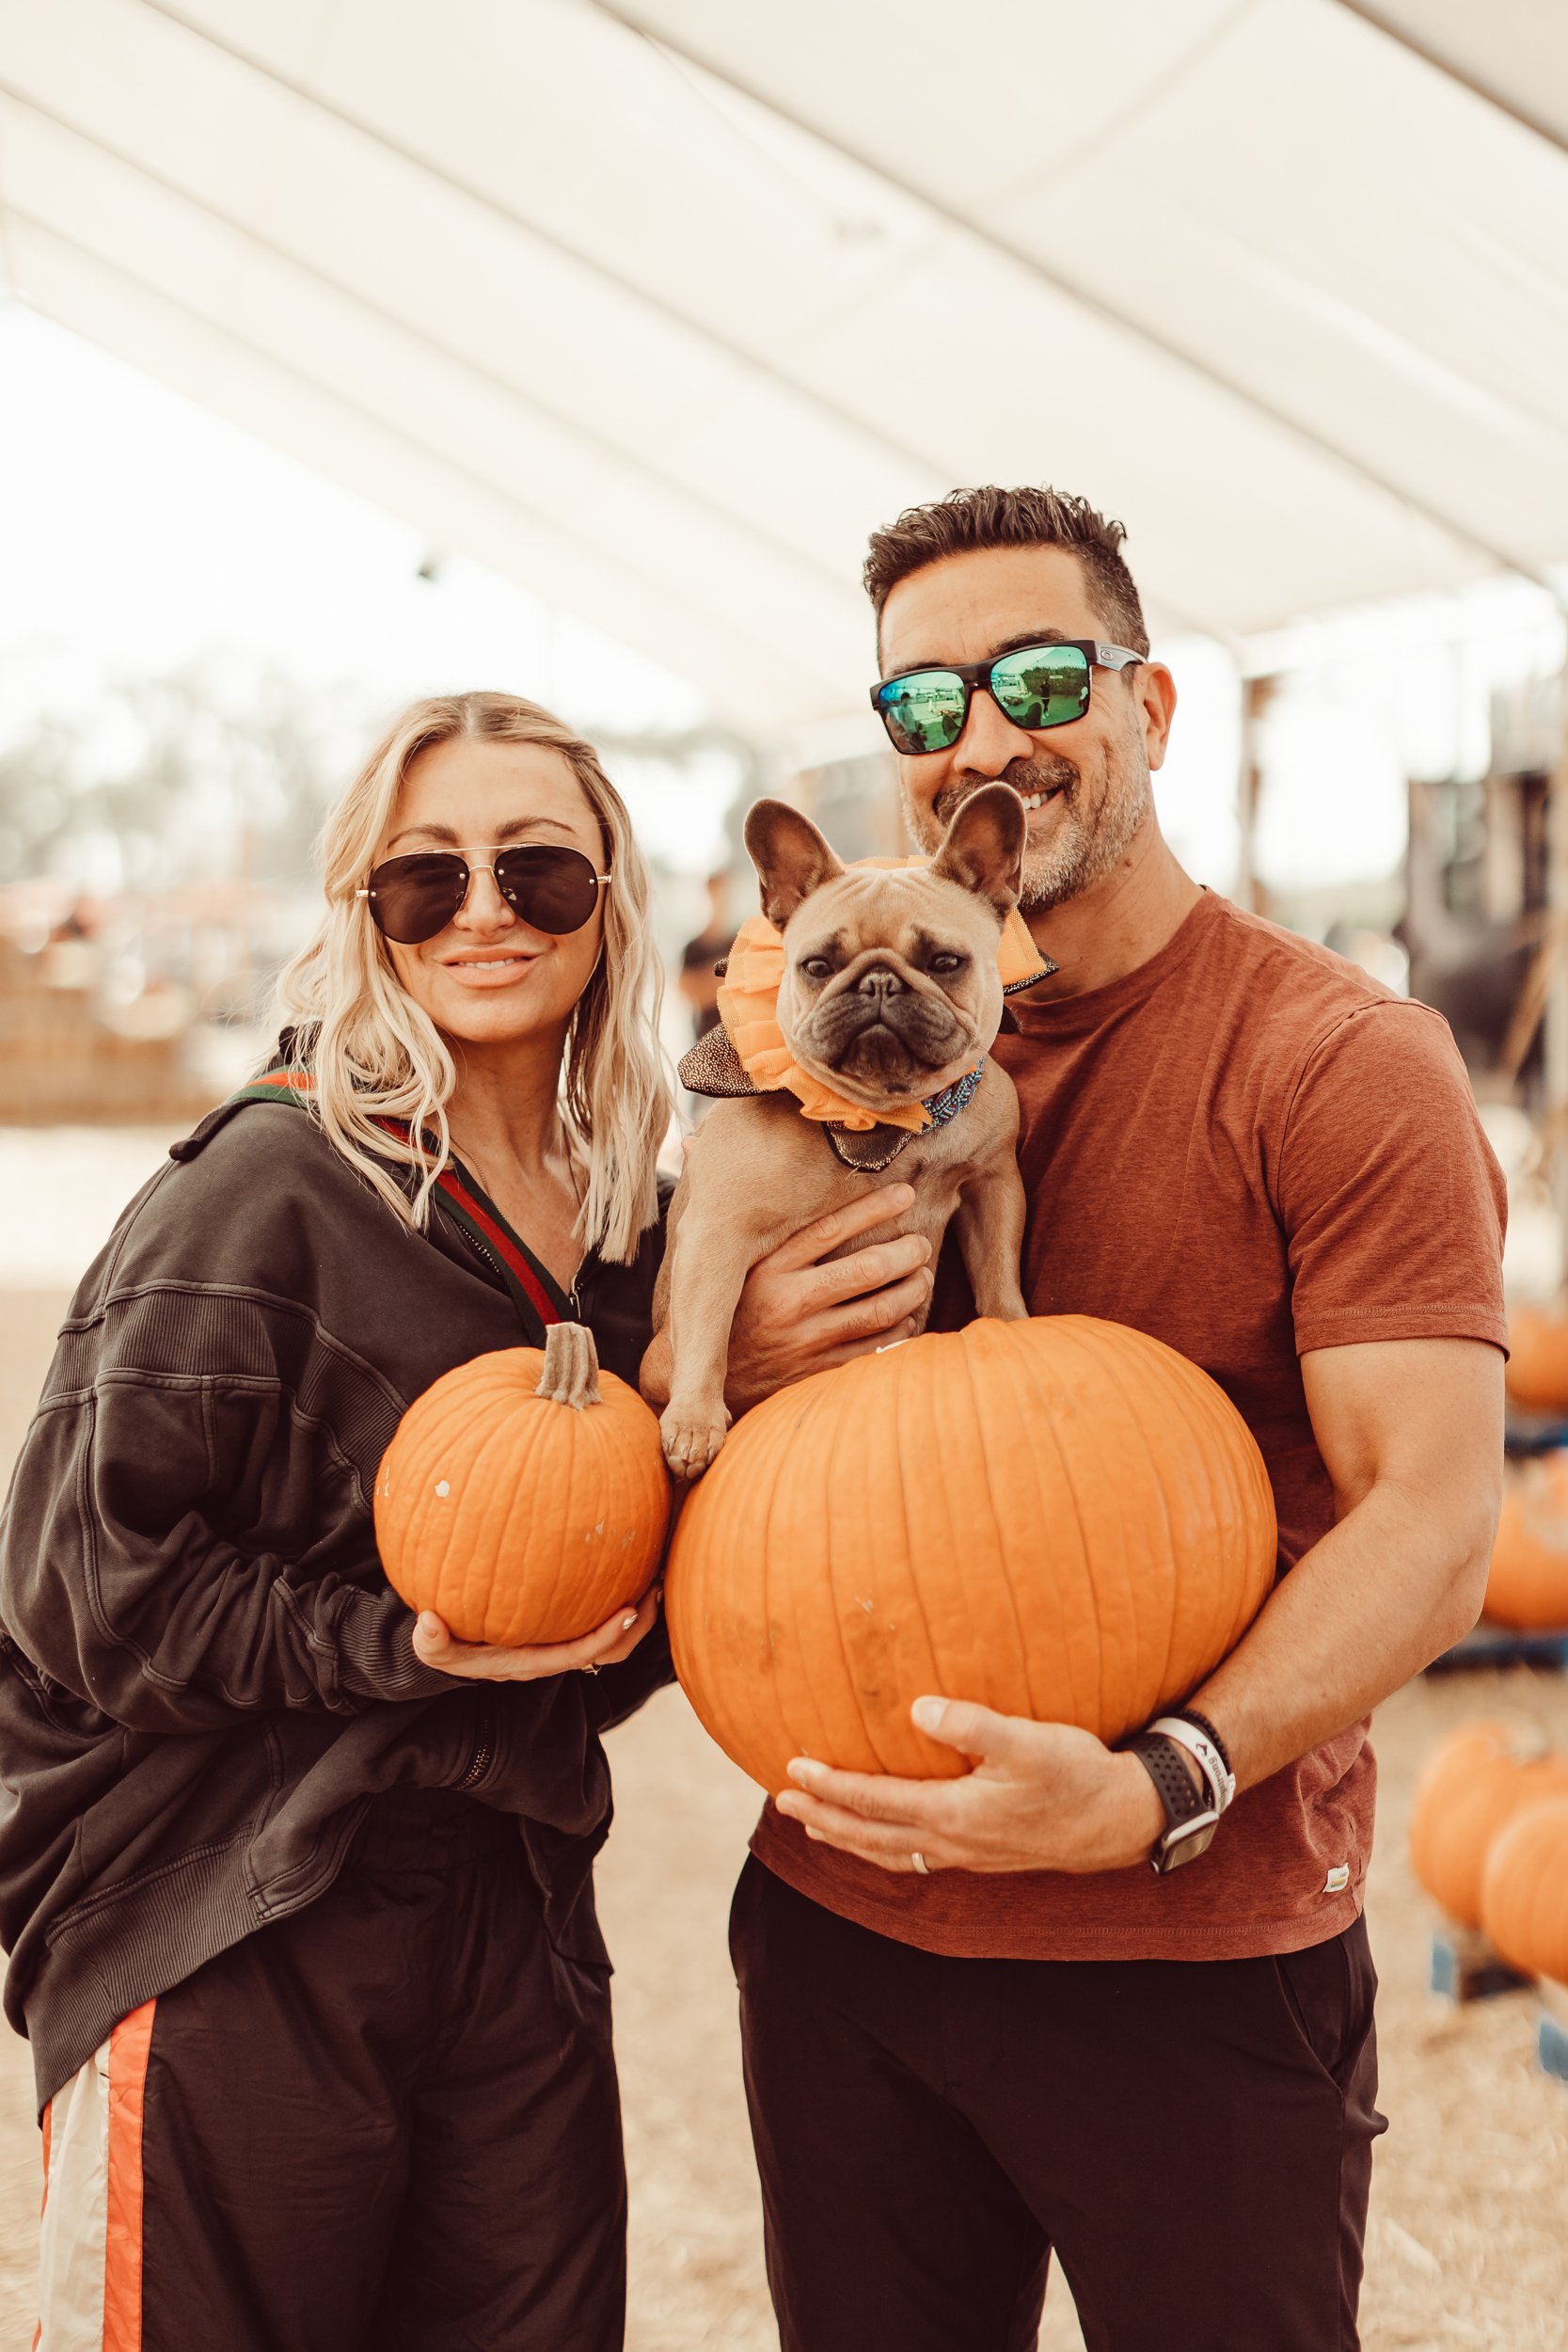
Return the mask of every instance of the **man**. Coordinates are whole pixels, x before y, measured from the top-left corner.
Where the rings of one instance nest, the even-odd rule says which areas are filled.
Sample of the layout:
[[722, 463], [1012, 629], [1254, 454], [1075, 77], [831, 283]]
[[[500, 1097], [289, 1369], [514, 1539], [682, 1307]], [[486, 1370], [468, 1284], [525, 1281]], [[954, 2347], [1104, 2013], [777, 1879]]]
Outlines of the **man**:
[[[884, 710], [914, 839], [928, 848], [967, 794], [1000, 777], [1030, 806], [1025, 918], [1059, 970], [1013, 1004], [996, 1050], [1022, 1095], [1021, 1165], [1032, 1203], [1022, 1280], [1034, 1312], [1091, 1312], [1144, 1328], [1206, 1367], [1239, 1406], [1265, 1455], [1278, 1508], [1281, 1579], [1241, 1645], [1191, 1698], [1187, 1725], [1115, 1753], [1075, 1728], [999, 1718], [952, 1693], [917, 1702], [920, 1724], [974, 1763], [966, 1779], [922, 1784], [857, 1776], [802, 1759], [758, 1827], [732, 1923], [772, 2285], [785, 2352], [1021, 2352], [1034, 2342], [1051, 2250], [1062, 2260], [1092, 2352], [1323, 2352], [1353, 2346], [1376, 2106], [1372, 1968], [1360, 1913], [1374, 1801], [1369, 1711], [1473, 1623], [1482, 1592], [1501, 1480], [1503, 1192], [1446, 1025], [1329, 954], [1196, 887], [1162, 839], [1149, 787], [1173, 723], [1175, 686], [1149, 648], [1118, 525], [1053, 491], [978, 489], [910, 512], [872, 540], [865, 579], [878, 617]], [[918, 1243], [875, 1243], [831, 1265], [816, 1262], [901, 1198], [895, 1192], [795, 1241], [756, 1270], [735, 1323], [731, 1406], [896, 1332], [933, 1278]]]

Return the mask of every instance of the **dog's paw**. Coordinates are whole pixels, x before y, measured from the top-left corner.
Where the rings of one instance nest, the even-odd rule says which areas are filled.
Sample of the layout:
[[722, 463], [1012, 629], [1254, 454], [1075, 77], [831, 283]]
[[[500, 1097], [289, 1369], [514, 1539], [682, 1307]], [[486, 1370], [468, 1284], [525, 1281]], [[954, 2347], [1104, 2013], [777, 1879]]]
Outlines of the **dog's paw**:
[[712, 1463], [723, 1444], [730, 1423], [730, 1414], [721, 1406], [716, 1415], [700, 1405], [693, 1406], [672, 1401], [660, 1419], [661, 1446], [672, 1475], [688, 1483], [698, 1479]]

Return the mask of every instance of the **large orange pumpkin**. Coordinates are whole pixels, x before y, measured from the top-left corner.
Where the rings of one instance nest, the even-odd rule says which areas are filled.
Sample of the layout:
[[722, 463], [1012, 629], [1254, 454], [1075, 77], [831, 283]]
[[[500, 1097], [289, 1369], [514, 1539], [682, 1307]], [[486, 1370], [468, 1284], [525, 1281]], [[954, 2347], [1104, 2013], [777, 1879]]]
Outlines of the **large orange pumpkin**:
[[1568, 1795], [1529, 1805], [1498, 1836], [1488, 1859], [1482, 1887], [1481, 1920], [1487, 1935], [1500, 1956], [1518, 1971], [1568, 1982]]
[[1526, 1307], [1515, 1310], [1509, 1319], [1510, 1358], [1505, 1372], [1506, 1388], [1514, 1401], [1528, 1408], [1545, 1411], [1568, 1411], [1568, 1316], [1558, 1311]]
[[1482, 1881], [1492, 1844], [1525, 1806], [1568, 1793], [1568, 1756], [1550, 1749], [1544, 1735], [1531, 1724], [1499, 1720], [1476, 1720], [1461, 1724], [1440, 1740], [1424, 1763], [1414, 1794], [1408, 1836], [1416, 1879], [1452, 1921], [1473, 1929], [1481, 1926]]
[[1488, 1619], [1504, 1626], [1529, 1631], [1568, 1628], [1568, 1453], [1557, 1452], [1522, 1464], [1509, 1473], [1488, 1577], [1484, 1611]]
[[1013, 1322], [977, 1321], [959, 1333], [925, 1336], [786, 1388], [744, 1417], [684, 1507], [672, 1548], [665, 1599], [677, 1671], [696, 1711], [719, 1744], [765, 1788], [784, 1788], [788, 1758], [804, 1752], [841, 1767], [922, 1777], [963, 1771], [957, 1755], [913, 1729], [909, 1706], [926, 1692], [969, 1698], [1010, 1714], [1076, 1724], [1112, 1740], [1192, 1691], [1232, 1647], [1270, 1590], [1277, 1561], [1274, 1501], [1262, 1459], [1240, 1415], [1207, 1375], [1152, 1337], [1082, 1315]]
[[413, 1610], [431, 1609], [463, 1640], [506, 1645], [567, 1641], [593, 1630], [645, 1590], [657, 1567], [668, 1522], [670, 1493], [656, 1418], [630, 1386], [598, 1368], [592, 1336], [583, 1327], [562, 1323], [548, 1329], [546, 1350], [515, 1349], [483, 1355], [438, 1379], [405, 1413], [383, 1459], [373, 1493], [377, 1545], [389, 1581]]

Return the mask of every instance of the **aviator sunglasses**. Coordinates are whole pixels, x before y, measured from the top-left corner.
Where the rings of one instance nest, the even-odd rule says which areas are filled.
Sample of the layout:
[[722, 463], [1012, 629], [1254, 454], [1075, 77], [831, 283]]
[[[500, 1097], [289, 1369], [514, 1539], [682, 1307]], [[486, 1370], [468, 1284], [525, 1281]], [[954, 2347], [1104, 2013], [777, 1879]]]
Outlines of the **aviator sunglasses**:
[[1092, 641], [1069, 641], [1022, 645], [982, 663], [919, 668], [886, 679], [870, 690], [870, 699], [896, 752], [916, 756], [951, 749], [963, 734], [975, 688], [984, 689], [1009, 721], [1027, 731], [1040, 731], [1068, 723], [1083, 716], [1089, 707], [1093, 668], [1121, 671], [1148, 659], [1126, 647]]
[[356, 895], [368, 902], [371, 916], [385, 938], [401, 945], [420, 944], [436, 935], [453, 920], [465, 902], [473, 874], [490, 872], [503, 899], [524, 924], [549, 936], [562, 937], [580, 930], [593, 916], [601, 886], [610, 883], [610, 874], [597, 874], [589, 857], [566, 847], [528, 845], [506, 848], [495, 852], [489, 864], [469, 864], [466, 852], [420, 852], [394, 858], [375, 867]]

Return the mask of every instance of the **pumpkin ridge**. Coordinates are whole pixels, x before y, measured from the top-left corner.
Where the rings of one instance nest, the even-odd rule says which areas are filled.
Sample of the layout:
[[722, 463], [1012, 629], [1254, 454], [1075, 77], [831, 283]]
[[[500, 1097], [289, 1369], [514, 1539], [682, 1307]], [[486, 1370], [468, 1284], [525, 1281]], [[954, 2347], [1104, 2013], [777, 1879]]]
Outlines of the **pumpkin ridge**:
[[[1064, 1532], [1070, 1537], [1072, 1551], [1072, 1600], [1081, 1604], [1086, 1593], [1092, 1598], [1092, 1579], [1077, 1486], [1068, 1446], [1052, 1409], [1052, 1395], [1043, 1372], [1030, 1366], [1030, 1386], [1039, 1408], [1039, 1423], [1056, 1470], [1055, 1484], [1067, 1502], [1067, 1511], [1058, 1511], [1058, 1524], [1051, 1530], [1055, 1573], [1049, 1585], [1053, 1622], [1049, 1639], [1054, 1645], [1055, 1666], [1050, 1693], [1043, 1701], [1035, 1693], [1037, 1719], [1078, 1722], [1084, 1712], [1067, 1623], [1070, 1606], [1063, 1591], [1061, 1539]], [[1061, 1366], [1053, 1367], [1060, 1386]]]
[[[921, 1577], [917, 1540], [932, 1548], [939, 1561], [958, 1562], [962, 1558], [945, 1481], [937, 1479], [922, 1497], [923, 1527], [918, 1531], [911, 1525], [908, 1483], [899, 1473], [901, 1462], [925, 1463], [937, 1458], [934, 1393], [935, 1352], [898, 1368], [894, 1399], [895, 1412], [891, 1439], [893, 1477], [902, 1524], [904, 1556], [912, 1564], [915, 1598], [925, 1623], [935, 1671], [932, 1692], [941, 1696], [978, 1697], [983, 1695], [984, 1646], [970, 1598], [968, 1581], [960, 1571], [954, 1581], [958, 1605], [951, 1613], [957, 1630], [953, 1642], [939, 1644], [930, 1617], [927, 1580]], [[942, 1655], [944, 1648], [962, 1652], [963, 1663], [958, 1668]], [[941, 1507], [942, 1533], [935, 1526], [935, 1513]], [[948, 1687], [957, 1675], [958, 1691]]]
[[[819, 1757], [833, 1746], [814, 1671], [819, 1649], [800, 1617], [806, 1597], [789, 1568], [801, 1542], [801, 1529], [793, 1518], [783, 1544], [775, 1540], [782, 1507], [797, 1511], [797, 1501], [774, 1476], [762, 1528], [762, 1573], [767, 1602], [764, 1612], [780, 1714], [792, 1744], [789, 1753]], [[823, 1613], [843, 1644], [836, 1582], [832, 1574], [832, 1515], [826, 1513], [823, 1549], [828, 1604]], [[816, 1425], [816, 1396], [801, 1401], [801, 1425]], [[778, 1627], [786, 1634], [783, 1650], [772, 1635]]]
[[[1221, 1507], [1234, 1501], [1227, 1477], [1223, 1496], [1219, 1485], [1220, 1469], [1227, 1467], [1234, 1449], [1228, 1417], [1219, 1411], [1215, 1394], [1189, 1375], [1196, 1371], [1205, 1382], [1208, 1377], [1185, 1359], [1166, 1354], [1162, 1345], [1150, 1361], [1186, 1439], [1185, 1465], [1202, 1480], [1202, 1517], [1216, 1539], [1211, 1549], [1225, 1549], [1235, 1514]], [[1219, 1579], [1210, 1579], [1206, 1590], [1207, 1613], [1191, 1626], [1190, 1646], [1178, 1661], [1168, 1653], [1156, 1701], [1164, 1704], [1188, 1695], [1229, 1649], [1228, 1626], [1219, 1623], [1217, 1610], [1223, 1596]], [[1181, 1575], [1187, 1545], [1178, 1546], [1170, 1517], [1170, 1500], [1161, 1489], [1170, 1534], [1173, 1569], [1172, 1650], [1175, 1646], [1180, 1620], [1174, 1603], [1181, 1588], [1202, 1582]]]
[[[1022, 1352], [1024, 1391], [1033, 1406], [1037, 1438], [1032, 1454], [1043, 1549], [1057, 1570], [1036, 1596], [1033, 1611], [1022, 1612], [1010, 1580], [1006, 1578], [1022, 1646], [1033, 1720], [1072, 1720], [1076, 1706], [1070, 1651], [1065, 1635], [1067, 1606], [1059, 1585], [1064, 1527], [1081, 1573], [1087, 1570], [1084, 1538], [1065, 1448], [1052, 1411], [1050, 1394], [1040, 1368]], [[1048, 1689], [1042, 1693], [1030, 1662], [1036, 1651], [1049, 1648], [1054, 1661]], [[1049, 1598], [1053, 1621], [1049, 1630], [1039, 1628], [1040, 1600]], [[1047, 1485], [1043, 1464], [1049, 1459], [1056, 1473]], [[1070, 1510], [1061, 1509], [1064, 1495]]]
[[[1154, 1472], [1172, 1565], [1171, 1596], [1164, 1660], [1152, 1705], [1186, 1697], [1196, 1685], [1184, 1658], [1178, 1677], [1176, 1655], [1180, 1627], [1177, 1595], [1183, 1580], [1180, 1574], [1186, 1547], [1178, 1545], [1168, 1497], [1145, 1430], [1140, 1422], [1140, 1438]], [[1146, 1357], [1146, 1363], [1159, 1380], [1167, 1400], [1167, 1407], [1177, 1415], [1188, 1442], [1188, 1460], [1202, 1475], [1207, 1502], [1206, 1518], [1217, 1533], [1223, 1524], [1217, 1512], [1211, 1450], [1200, 1442], [1204, 1431], [1190, 1410], [1193, 1391], [1162, 1352]], [[1199, 1630], [1203, 1639], [1195, 1645], [1205, 1660], [1214, 1653], [1213, 1607], [1217, 1580], [1210, 1580], [1209, 1614]], [[1212, 1416], [1204, 1416], [1203, 1420], [1212, 1429]]]
[[[789, 1757], [801, 1752], [802, 1742], [791, 1722], [776, 1668], [778, 1644], [775, 1636], [780, 1621], [773, 1600], [773, 1546], [766, 1535], [760, 1548], [756, 1579], [761, 1597], [761, 1617], [770, 1666], [769, 1692], [785, 1753], [778, 1758], [779, 1788], [787, 1785], [786, 1766]], [[781, 1408], [768, 1433], [774, 1446], [769, 1462], [767, 1510], [762, 1522], [765, 1531], [772, 1526], [780, 1486], [785, 1475], [788, 1408]], [[736, 1734], [737, 1756], [743, 1757], [749, 1745], [744, 1723]], [[738, 1494], [744, 1481], [734, 1479]], [[797, 1405], [803, 1420], [806, 1407]]]
[[[828, 1514], [825, 1562], [827, 1585], [833, 1597], [832, 1619], [847, 1684], [855, 1695], [866, 1742], [877, 1760], [875, 1768], [887, 1774], [895, 1769], [888, 1758], [879, 1714], [869, 1713], [847, 1634], [842, 1598], [842, 1548], [835, 1522], [851, 1515], [835, 1510]], [[828, 1418], [831, 1434], [823, 1487], [824, 1493], [833, 1493], [841, 1451], [851, 1429], [859, 1436], [860, 1417], [850, 1408]], [[853, 1454], [852, 1481], [861, 1490], [860, 1525], [874, 1524], [864, 1507], [862, 1453]], [[872, 1621], [882, 1596], [874, 1592]]]
[[[1096, 1574], [1091, 1565], [1087, 1528], [1095, 1514], [1092, 1506], [1101, 1496], [1117, 1497], [1114, 1517], [1116, 1544], [1123, 1564], [1123, 1581], [1132, 1581], [1132, 1569], [1126, 1559], [1126, 1533], [1114, 1470], [1108, 1472], [1096, 1441], [1099, 1432], [1091, 1433], [1080, 1457], [1081, 1430], [1074, 1428], [1078, 1442], [1069, 1448], [1051, 1415], [1047, 1422], [1061, 1462], [1075, 1525], [1078, 1574], [1075, 1593], [1078, 1613], [1092, 1619], [1094, 1639], [1094, 1692], [1097, 1698], [1103, 1678]], [[1092, 1705], [1087, 1705], [1071, 1641], [1064, 1641], [1063, 1651], [1070, 1697], [1070, 1712], [1066, 1720], [1079, 1725], [1094, 1720]], [[1085, 1319], [1074, 1316], [1060, 1319], [1072, 1327], [1063, 1335], [1070, 1348], [1081, 1341], [1079, 1327]], [[1071, 1358], [1069, 1354], [1056, 1374], [1066, 1386]], [[1091, 1509], [1085, 1512], [1085, 1494], [1091, 1486]], [[1115, 1400], [1127, 1410], [1117, 1384]], [[1098, 1361], [1091, 1348], [1085, 1350], [1092, 1362]]]
[[[1048, 1720], [1031, 1671], [1031, 1648], [1018, 1590], [1003, 1560], [999, 1581], [1006, 1596], [1013, 1626], [1030, 1721]], [[1039, 1407], [1039, 1421], [1049, 1430], [1049, 1416], [1045, 1413], [1035, 1369], [1022, 1352], [1002, 1343], [1007, 1355], [1022, 1358], [1015, 1371], [1009, 1366], [1009, 1385], [1020, 1379], [1025, 1394]], [[1048, 1540], [1046, 1497], [1041, 1485], [1037, 1444], [1028, 1448], [1029, 1472], [1034, 1485], [1036, 1509], [1030, 1523], [1038, 1532], [1042, 1549]], [[983, 1402], [975, 1393], [973, 1374], [969, 1386], [976, 1419], [983, 1432], [985, 1417]]]
[[[1110, 1665], [1100, 1601], [1100, 1584], [1108, 1579], [1095, 1578], [1093, 1619], [1096, 1632], [1098, 1708], [1100, 1721], [1118, 1722], [1127, 1716], [1128, 1695], [1124, 1692], [1119, 1709], [1111, 1704], [1117, 1694], [1106, 1686]], [[1136, 1686], [1136, 1642], [1140, 1612], [1138, 1581], [1125, 1546], [1123, 1514], [1117, 1510], [1118, 1533], [1123, 1538], [1120, 1557], [1122, 1568], [1121, 1585], [1126, 1605], [1125, 1613], [1133, 1629], [1133, 1689], [1131, 1702], [1135, 1708], [1139, 1694]], [[1095, 1344], [1096, 1334], [1083, 1317], [1072, 1317], [1071, 1343], [1102, 1371], [1106, 1361], [1106, 1350]], [[1128, 1419], [1141, 1440], [1143, 1434], [1135, 1407], [1123, 1392], [1118, 1371], [1112, 1363], [1112, 1385]], [[1117, 1492], [1115, 1476], [1097, 1461], [1096, 1465], [1106, 1492]]]
[[[468, 1461], [467, 1475], [470, 1486], [478, 1489], [481, 1519], [475, 1534], [483, 1539], [469, 1542], [465, 1558], [457, 1565], [460, 1582], [459, 1599], [465, 1620], [477, 1626], [477, 1631], [467, 1638], [486, 1642], [495, 1640], [499, 1617], [493, 1594], [485, 1591], [485, 1558], [503, 1559], [510, 1557], [512, 1521], [522, 1487], [516, 1474], [519, 1434], [500, 1414], [483, 1430]], [[503, 1478], [494, 1473], [503, 1466], [510, 1474]], [[453, 1536], [460, 1522], [453, 1518]]]

